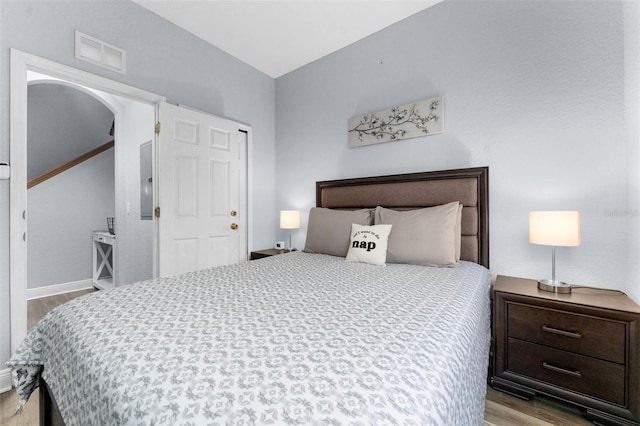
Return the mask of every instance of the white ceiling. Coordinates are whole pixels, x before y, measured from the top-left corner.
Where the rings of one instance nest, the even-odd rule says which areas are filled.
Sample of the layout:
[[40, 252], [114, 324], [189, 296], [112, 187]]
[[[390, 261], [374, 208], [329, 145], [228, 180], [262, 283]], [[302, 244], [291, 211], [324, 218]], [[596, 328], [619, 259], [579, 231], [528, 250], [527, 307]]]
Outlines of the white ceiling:
[[349, 1], [327, 0], [300, 0], [294, 1], [252, 0], [135, 0], [135, 2], [237, 58], [274, 78], [278, 77], [350, 44], [437, 3], [443, 0], [357, 0]]

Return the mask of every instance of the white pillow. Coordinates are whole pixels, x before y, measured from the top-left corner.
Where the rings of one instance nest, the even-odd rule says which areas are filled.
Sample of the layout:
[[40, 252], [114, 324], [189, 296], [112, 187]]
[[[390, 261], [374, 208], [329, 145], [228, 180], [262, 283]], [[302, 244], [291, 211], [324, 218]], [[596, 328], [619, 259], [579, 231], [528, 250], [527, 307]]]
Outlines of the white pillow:
[[392, 225], [387, 224], [367, 226], [361, 225], [354, 223], [352, 225], [350, 243], [346, 259], [346, 261], [367, 263], [371, 264], [384, 266], [386, 261], [388, 238], [391, 231]]

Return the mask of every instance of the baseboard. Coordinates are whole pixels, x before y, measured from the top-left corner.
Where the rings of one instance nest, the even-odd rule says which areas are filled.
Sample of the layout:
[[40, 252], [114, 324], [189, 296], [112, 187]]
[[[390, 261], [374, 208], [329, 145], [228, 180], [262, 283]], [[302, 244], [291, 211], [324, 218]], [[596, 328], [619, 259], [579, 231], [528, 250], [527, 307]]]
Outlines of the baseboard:
[[11, 390], [12, 386], [11, 373], [11, 369], [7, 368], [0, 370], [0, 393], [6, 392], [10, 390]]
[[29, 289], [26, 290], [27, 300], [31, 300], [71, 292], [93, 288], [93, 283], [92, 279], [86, 279], [86, 280], [57, 284]]

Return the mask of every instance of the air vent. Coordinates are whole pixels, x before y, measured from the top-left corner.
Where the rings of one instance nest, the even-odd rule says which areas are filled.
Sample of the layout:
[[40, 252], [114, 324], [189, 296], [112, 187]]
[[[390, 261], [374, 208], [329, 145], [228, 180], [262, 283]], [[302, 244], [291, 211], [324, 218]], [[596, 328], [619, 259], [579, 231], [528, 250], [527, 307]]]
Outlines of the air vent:
[[76, 58], [111, 70], [122, 74], [126, 74], [126, 51], [80, 32], [76, 30], [75, 35], [75, 56]]

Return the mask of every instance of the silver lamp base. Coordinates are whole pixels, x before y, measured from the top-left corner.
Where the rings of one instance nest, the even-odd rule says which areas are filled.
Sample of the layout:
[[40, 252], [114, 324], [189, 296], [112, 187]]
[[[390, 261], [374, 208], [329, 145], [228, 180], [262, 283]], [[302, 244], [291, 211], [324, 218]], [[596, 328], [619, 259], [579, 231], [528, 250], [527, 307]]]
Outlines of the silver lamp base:
[[538, 280], [538, 289], [549, 292], [565, 294], [571, 293], [571, 286], [565, 282], [553, 280], [546, 279]]

